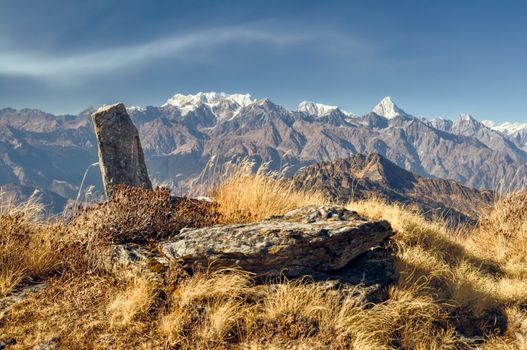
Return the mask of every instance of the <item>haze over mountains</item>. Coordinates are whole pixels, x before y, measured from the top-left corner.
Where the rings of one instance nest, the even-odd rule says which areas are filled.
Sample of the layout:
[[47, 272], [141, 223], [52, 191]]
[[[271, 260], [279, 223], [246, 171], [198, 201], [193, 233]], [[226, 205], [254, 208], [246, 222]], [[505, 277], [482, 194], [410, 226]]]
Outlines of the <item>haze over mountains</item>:
[[[262, 167], [279, 172], [286, 177], [292, 176], [301, 168], [315, 163], [362, 154], [378, 153], [400, 167], [421, 176], [455, 180], [468, 187], [506, 191], [527, 187], [527, 125], [513, 124], [496, 125], [490, 122], [480, 122], [465, 113], [453, 121], [442, 119], [427, 120], [407, 113], [387, 96], [367, 114], [361, 117], [337, 107], [310, 102], [301, 102], [297, 111], [291, 111], [266, 99], [255, 99], [247, 94], [199, 93], [195, 95], [175, 95], [160, 107], [143, 107], [129, 106], [128, 111], [139, 130], [150, 175], [158, 183], [168, 184], [179, 191], [190, 191], [195, 194], [203, 194], [219, 180], [219, 175], [233, 169], [242, 161], [255, 171]], [[11, 183], [48, 190], [66, 198], [74, 198], [86, 168], [97, 160], [97, 149], [90, 116], [93, 108], [76, 115], [55, 116], [38, 110], [5, 108], [0, 111], [0, 185]], [[100, 186], [100, 176], [97, 170], [88, 172], [86, 184]]]

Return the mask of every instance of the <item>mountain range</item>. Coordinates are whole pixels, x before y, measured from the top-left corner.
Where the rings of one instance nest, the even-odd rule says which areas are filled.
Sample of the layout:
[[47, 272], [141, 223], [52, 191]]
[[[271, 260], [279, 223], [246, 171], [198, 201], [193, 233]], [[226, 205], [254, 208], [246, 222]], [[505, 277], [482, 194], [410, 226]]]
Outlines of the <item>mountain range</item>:
[[[480, 122], [466, 113], [453, 121], [438, 118], [430, 120], [407, 113], [387, 96], [367, 114], [360, 116], [338, 107], [303, 101], [294, 112], [265, 99], [255, 99], [247, 94], [211, 93], [188, 95], [176, 94], [161, 106], [128, 106], [128, 112], [139, 131], [150, 175], [154, 183], [169, 185], [178, 191], [202, 194], [215, 185], [222, 174], [236, 169], [240, 163], [247, 164], [255, 171], [262, 168], [280, 173], [283, 177], [291, 177], [306, 166], [359, 154], [377, 153], [402, 168], [423, 177], [450, 179], [470, 187], [504, 192], [527, 187], [527, 124], [494, 124], [488, 121]], [[89, 108], [77, 115], [56, 116], [39, 110], [5, 108], [0, 111], [0, 185], [11, 184], [28, 187], [36, 187], [53, 192], [64, 198], [75, 198], [86, 169], [97, 160], [97, 148], [90, 115], [95, 109]], [[101, 188], [100, 173], [92, 168], [87, 175], [85, 185]]]
[[455, 181], [423, 177], [412, 173], [403, 169], [376, 153], [366, 155], [358, 154], [348, 158], [318, 163], [307, 167], [299, 171], [291, 180], [295, 188], [304, 189], [313, 189], [321, 192], [334, 202], [346, 204], [350, 201], [371, 198], [380, 198], [391, 203], [395, 202], [416, 208], [427, 217], [436, 217], [447, 218], [455, 223], [460, 222], [475, 222], [482, 212], [489, 207], [495, 198], [495, 192], [488, 190], [477, 190], [461, 185]]

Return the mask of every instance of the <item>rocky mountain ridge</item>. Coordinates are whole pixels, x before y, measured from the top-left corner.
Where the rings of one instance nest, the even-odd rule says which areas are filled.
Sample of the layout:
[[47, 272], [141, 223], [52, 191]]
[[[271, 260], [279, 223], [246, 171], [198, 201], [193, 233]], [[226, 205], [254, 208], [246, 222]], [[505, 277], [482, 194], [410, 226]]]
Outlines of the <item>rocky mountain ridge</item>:
[[[129, 107], [128, 112], [139, 131], [149, 172], [155, 184], [166, 184], [181, 192], [188, 191], [197, 194], [203, 194], [220, 180], [223, 173], [233, 171], [242, 163], [254, 170], [265, 169], [289, 177], [305, 166], [359, 154], [377, 153], [390, 160], [400, 167], [424, 177], [452, 179], [470, 187], [506, 191], [523, 188], [527, 185], [527, 154], [517, 139], [487, 126], [471, 117], [462, 116], [455, 121], [428, 120], [413, 116], [397, 106], [391, 98], [385, 98], [369, 113], [360, 117], [336, 107], [317, 104], [306, 104], [297, 111], [291, 111], [266, 99], [255, 99], [245, 94], [202, 93], [195, 95], [176, 95], [160, 107]], [[12, 183], [50, 190], [66, 198], [74, 197], [84, 173], [89, 165], [97, 161], [95, 137], [90, 118], [93, 109], [88, 109], [78, 115], [55, 116], [41, 111], [28, 109], [16, 110], [7, 108], [0, 111], [0, 184]], [[101, 188], [100, 174], [92, 170], [87, 177], [87, 183]]]
[[434, 216], [451, 219], [457, 222], [466, 222], [475, 221], [484, 210], [489, 208], [495, 198], [495, 193], [487, 190], [483, 191], [469, 188], [451, 180], [423, 177], [404, 170], [377, 153], [367, 155], [358, 154], [346, 159], [339, 159], [327, 162], [318, 163], [300, 170], [292, 179], [295, 188], [310, 189], [321, 191], [335, 203], [348, 203], [348, 201], [372, 198], [381, 198], [389, 202], [395, 202], [416, 207], [426, 216], [430, 217]]
[[518, 144], [523, 150], [527, 151], [527, 123], [514, 123], [506, 122], [501, 124], [497, 124], [492, 121], [487, 120], [482, 122], [483, 124], [490, 128], [498, 131], [508, 136]]

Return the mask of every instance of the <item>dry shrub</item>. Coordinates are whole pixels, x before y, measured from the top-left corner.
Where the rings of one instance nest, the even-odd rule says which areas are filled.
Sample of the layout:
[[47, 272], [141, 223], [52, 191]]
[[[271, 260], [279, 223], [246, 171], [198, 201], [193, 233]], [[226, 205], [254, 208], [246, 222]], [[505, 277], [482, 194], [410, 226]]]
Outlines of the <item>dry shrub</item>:
[[8, 294], [19, 285], [30, 280], [38, 280], [57, 271], [61, 265], [61, 251], [64, 246], [62, 238], [66, 229], [59, 223], [45, 222], [41, 216], [44, 207], [33, 199], [21, 205], [14, 204], [0, 195], [0, 297]]
[[219, 221], [219, 215], [216, 210], [216, 206], [212, 203], [185, 198], [179, 198], [171, 197], [168, 189], [158, 188], [154, 190], [118, 185], [111, 199], [93, 206], [81, 209], [71, 217], [67, 219], [68, 228], [65, 237], [68, 243], [63, 250], [63, 262], [69, 270], [77, 274], [90, 273], [109, 273], [107, 261], [109, 249], [113, 244], [130, 242], [147, 243], [175, 236], [185, 227], [202, 227], [212, 225]]
[[300, 190], [293, 187], [292, 183], [284, 180], [275, 179], [271, 177], [260, 174], [252, 174], [244, 172], [239, 172], [224, 182], [213, 191], [211, 195], [219, 205], [218, 209], [222, 216], [222, 221], [226, 223], [236, 223], [258, 221], [273, 215], [277, 215], [284, 214], [291, 210], [305, 206], [315, 204], [326, 204], [327, 200], [323, 194], [318, 192]]
[[117, 186], [111, 199], [94, 207], [84, 209], [74, 219], [75, 225], [96, 235], [101, 239], [111, 242], [118, 242], [143, 241], [164, 239], [178, 234], [181, 229], [187, 227], [202, 227], [212, 225], [219, 221], [214, 204], [187, 198], [174, 198], [170, 196], [170, 191], [165, 188], [160, 188], [149, 190], [142, 188], [120, 185]]

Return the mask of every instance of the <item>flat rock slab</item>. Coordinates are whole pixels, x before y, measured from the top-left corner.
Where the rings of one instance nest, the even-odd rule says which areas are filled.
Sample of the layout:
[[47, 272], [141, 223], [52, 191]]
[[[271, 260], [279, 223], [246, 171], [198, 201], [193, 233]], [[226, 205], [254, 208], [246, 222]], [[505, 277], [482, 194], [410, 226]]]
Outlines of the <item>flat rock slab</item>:
[[378, 246], [393, 234], [391, 227], [387, 221], [371, 221], [343, 208], [327, 206], [311, 206], [296, 210], [282, 216], [276, 216], [257, 223], [217, 226], [198, 229], [184, 229], [177, 237], [161, 245], [161, 249], [166, 258], [180, 261], [187, 265], [238, 266], [259, 276], [276, 276], [282, 274], [289, 276], [313, 275], [328, 273], [342, 268], [359, 255]]

